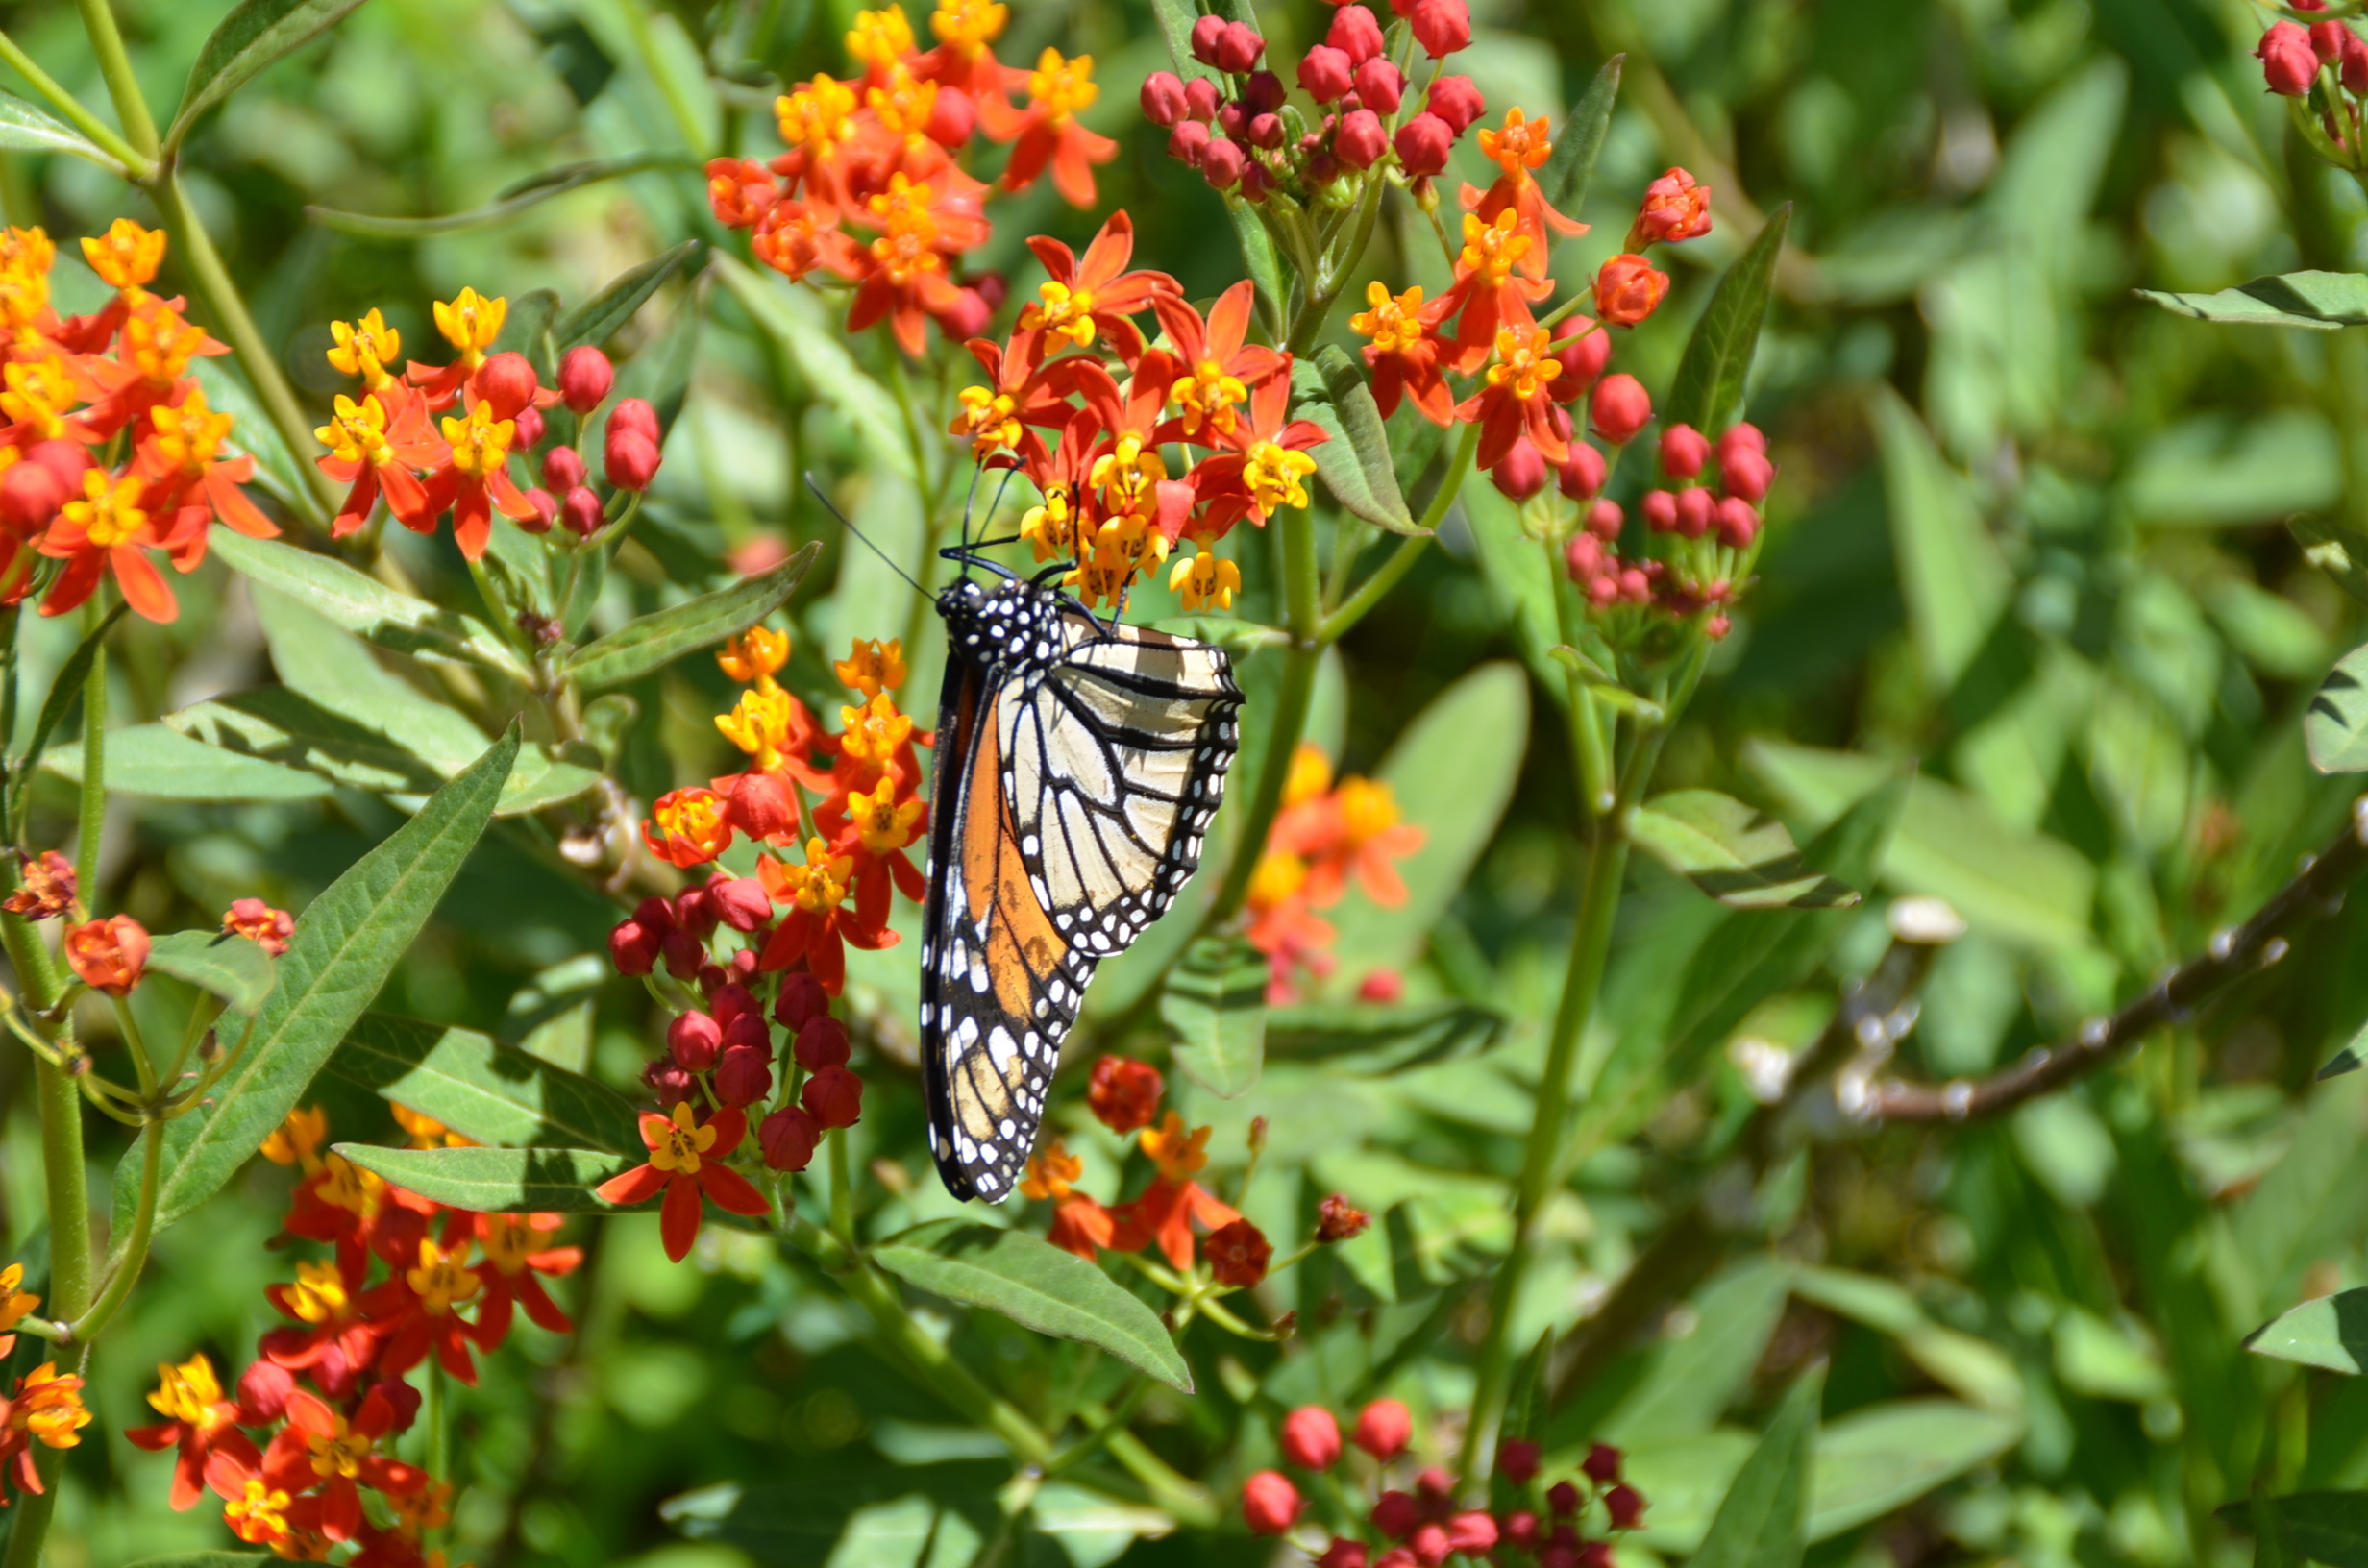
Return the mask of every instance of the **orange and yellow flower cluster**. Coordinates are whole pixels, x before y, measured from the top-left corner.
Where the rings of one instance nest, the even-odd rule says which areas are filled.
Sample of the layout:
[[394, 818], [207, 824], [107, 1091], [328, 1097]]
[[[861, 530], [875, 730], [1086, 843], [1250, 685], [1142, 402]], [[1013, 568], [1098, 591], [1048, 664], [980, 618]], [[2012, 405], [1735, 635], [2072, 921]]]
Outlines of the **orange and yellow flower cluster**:
[[[6, 1506], [11, 1481], [22, 1493], [38, 1494], [46, 1490], [36, 1466], [34, 1444], [60, 1450], [78, 1446], [81, 1430], [93, 1419], [82, 1401], [83, 1378], [59, 1373], [54, 1362], [46, 1362], [17, 1378], [12, 1391], [0, 1399], [0, 1506]], [[16, 1341], [15, 1329], [39, 1306], [41, 1297], [20, 1289], [26, 1273], [20, 1262], [0, 1270], [0, 1358], [12, 1354]]]
[[[1353, 774], [1334, 781], [1331, 763], [1320, 747], [1303, 743], [1294, 756], [1283, 802], [1250, 883], [1247, 940], [1268, 956], [1270, 966], [1270, 999], [1279, 1003], [1296, 998], [1302, 969], [1321, 977], [1333, 970], [1335, 928], [1316, 911], [1339, 904], [1352, 876], [1373, 902], [1392, 907], [1404, 902], [1408, 893], [1394, 862], [1418, 850], [1425, 840], [1421, 827], [1402, 821], [1390, 785]], [[1379, 970], [1360, 985], [1371, 999], [1394, 1000], [1397, 976]]]
[[[227, 1390], [206, 1355], [159, 1367], [160, 1385], [147, 1399], [161, 1420], [125, 1434], [140, 1448], [176, 1453], [170, 1503], [186, 1510], [211, 1490], [237, 1538], [297, 1560], [324, 1560], [342, 1542], [359, 1548], [352, 1562], [375, 1568], [429, 1568], [425, 1532], [446, 1522], [450, 1487], [393, 1452], [419, 1413], [421, 1395], [404, 1376], [430, 1357], [464, 1384], [477, 1381], [476, 1357], [504, 1343], [519, 1310], [547, 1330], [570, 1333], [573, 1324], [542, 1283], [578, 1267], [580, 1249], [551, 1245], [559, 1215], [481, 1213], [451, 1209], [393, 1186], [329, 1149], [326, 1114], [300, 1108], [261, 1146], [266, 1158], [299, 1170], [285, 1237], [328, 1245], [333, 1256], [297, 1262], [294, 1280], [266, 1287], [265, 1295], [285, 1323], [262, 1335], [257, 1358]], [[416, 1147], [466, 1143], [425, 1115], [398, 1112]]]
[[110, 575], [134, 611], [156, 623], [174, 620], [178, 601], [153, 558], [160, 552], [181, 574], [194, 570], [207, 553], [209, 524], [218, 520], [252, 537], [272, 537], [280, 531], [240, 488], [252, 478], [253, 458], [228, 450], [232, 416], [210, 408], [191, 366], [198, 357], [229, 352], [185, 316], [185, 301], [149, 290], [166, 253], [166, 234], [119, 218], [103, 236], [82, 240], [84, 257], [115, 295], [94, 313], [61, 319], [49, 297], [56, 247], [39, 228], [0, 231], [0, 604], [38, 595], [41, 614], [60, 615], [83, 604]]
[[977, 135], [1012, 147], [999, 183], [1007, 192], [1024, 190], [1048, 169], [1060, 195], [1081, 208], [1096, 201], [1092, 166], [1116, 157], [1117, 144], [1086, 128], [1078, 118], [1098, 97], [1091, 58], [1044, 49], [1031, 71], [1001, 64], [991, 48], [1008, 19], [1008, 7], [995, 0], [942, 0], [927, 24], [936, 43], [925, 51], [900, 6], [859, 12], [845, 42], [861, 74], [845, 79], [821, 74], [777, 100], [777, 123], [788, 151], [770, 162], [720, 158], [707, 165], [711, 204], [720, 222], [751, 231], [754, 256], [793, 280], [822, 271], [854, 285], [848, 329], [855, 332], [885, 321], [905, 354], [922, 355], [929, 320], [953, 341], [979, 331], [1001, 297], [999, 280], [963, 278], [961, 259], [987, 239], [986, 184], [965, 172], [957, 161]]

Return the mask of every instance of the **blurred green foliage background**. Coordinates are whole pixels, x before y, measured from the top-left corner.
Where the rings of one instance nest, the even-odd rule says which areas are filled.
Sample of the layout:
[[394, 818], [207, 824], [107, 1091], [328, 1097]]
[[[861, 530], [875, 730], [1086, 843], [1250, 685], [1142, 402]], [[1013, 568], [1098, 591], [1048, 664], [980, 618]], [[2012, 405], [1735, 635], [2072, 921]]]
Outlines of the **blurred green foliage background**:
[[[1908, 1053], [1932, 1075], [1977, 1072], [2065, 1032], [2255, 907], [2340, 820], [2348, 793], [2304, 758], [2300, 710], [2359, 618], [2279, 525], [2296, 511], [2368, 520], [2368, 361], [2347, 336], [2213, 329], [2134, 300], [2132, 287], [2215, 289], [2268, 271], [2361, 266], [2368, 201], [2301, 155], [2248, 55], [2265, 17], [2232, 0], [1480, 0], [1469, 65], [1492, 104], [1561, 112], [1609, 53], [1628, 54], [1624, 94], [1571, 257], [1610, 255], [1644, 183], [1679, 161], [1714, 187], [1714, 235], [1685, 250], [1673, 305], [1623, 348], [1621, 365], [1663, 388], [1712, 275], [1781, 201], [1794, 221], [1748, 404], [1780, 468], [1764, 572], [1665, 758], [1662, 785], [1720, 787], [1813, 830], [1871, 780], [1861, 756], [1922, 763], [1885, 886], [1950, 897], [1973, 928], [1939, 963]], [[1777, 1386], [1813, 1357], [1831, 1358], [1813, 1562], [2179, 1565], [2244, 1555], [2211, 1510], [2253, 1487], [2368, 1485], [2368, 1390], [2243, 1356], [2240, 1335], [2305, 1295], [2368, 1282], [2368, 1079], [2309, 1080], [2368, 1010], [2360, 916], [2318, 925], [2282, 966], [2087, 1085], [1988, 1126], [1843, 1139], [1784, 1170], [1786, 1224], [1736, 1257], [1553, 1429], [1626, 1444], [1655, 1510], [1639, 1555], [1685, 1553]], [[1344, 648], [1317, 729], [1348, 769], [1388, 768], [1416, 821], [1465, 848], [1418, 884], [1419, 924], [1345, 917], [1339, 986], [1422, 947], [1411, 993], [1484, 1001], [1515, 1020], [1489, 1053], [1394, 1072], [1279, 1061], [1243, 1101], [1176, 1090], [1236, 1167], [1252, 1114], [1274, 1128], [1252, 1215], [1290, 1218], [1340, 1189], [1391, 1221], [1295, 1284], [1312, 1352], [1277, 1360], [1204, 1342], [1225, 1375], [1145, 1407], [1147, 1440], [1223, 1495], [1270, 1453], [1273, 1401], [1347, 1397], [1418, 1324], [1443, 1330], [1432, 1350], [1380, 1367], [1425, 1412], [1468, 1396], [1464, 1287], [1494, 1251], [1574, 899], [1568, 757], [1522, 736], [1553, 697], [1515, 674], [1527, 649], [1466, 519]], [[376, 306], [424, 348], [430, 298], [555, 287], [571, 301], [684, 236], [719, 241], [696, 165], [718, 148], [769, 157], [777, 83], [839, 68], [848, 0], [377, 0], [238, 95], [190, 141], [185, 182], [302, 394], [325, 404], [327, 323]], [[1000, 1452], [882, 1364], [846, 1311], [765, 1242], [711, 1225], [691, 1268], [663, 1263], [653, 1214], [607, 1222], [580, 1279], [578, 1338], [525, 1329], [463, 1401], [458, 1559], [489, 1564], [959, 1563]], [[909, 610], [793, 482], [800, 469], [861, 473], [865, 454], [725, 293], [674, 289], [627, 332], [641, 367], [694, 366], [625, 606], [699, 587], [752, 540], [822, 538], [829, 554], [795, 612], [805, 686], [848, 635], [893, 635]], [[1656, 1057], [1681, 980], [1717, 908], [1640, 861], [1587, 1055], [1591, 1138], [1531, 1303], [1540, 1328], [1591, 1311], [1750, 1101], [1724, 1053]], [[217, 1540], [213, 1514], [167, 1511], [164, 1458], [124, 1445], [156, 1362], [202, 1347], [234, 1367], [262, 1327], [283, 1172], [263, 1166], [161, 1242], [133, 1315], [95, 1364], [92, 1403], [110, 1435], [77, 1449], [51, 1562], [102, 1565]], [[629, 1087], [648, 1010], [595, 956], [613, 911], [542, 863], [490, 840], [381, 1006], [488, 1029]], [[125, 800], [110, 843], [109, 898], [160, 929], [254, 893], [297, 909], [395, 820], [384, 805], [347, 791], [312, 803], [232, 808]], [[1138, 222], [1138, 256], [1205, 298], [1240, 275], [1221, 204], [1139, 122], [1133, 89], [1166, 61], [1146, 5], [1019, 0], [1002, 58], [1090, 51], [1104, 91], [1089, 120], [1124, 142], [1101, 187]], [[127, 723], [269, 675], [254, 620], [210, 565], [172, 627], [132, 626], [114, 702]], [[641, 797], [715, 772], [723, 679], [694, 660], [646, 687], [627, 770]], [[1158, 1539], [1158, 1517], [1076, 1493], [1039, 1510], [1076, 1565], [1245, 1560], [1244, 1538]], [[0, 155], [0, 208], [64, 239], [129, 210], [124, 187], [73, 159]], [[413, 237], [353, 233], [317, 209], [403, 217], [464, 213], [555, 165], [645, 153], [654, 166], [483, 226]], [[941, 1212], [908, 1076], [867, 1108], [882, 1229]], [[1741, 1032], [1797, 1044], [1882, 947], [1879, 906], [1838, 929], [1823, 975], [1759, 1009]], [[152, 101], [168, 105], [221, 4], [131, 0], [119, 7]], [[39, 1219], [37, 1137], [14, 1052], [0, 1056], [6, 1230], [20, 1243]], [[0, 25], [88, 103], [105, 100], [70, 7], [0, 6]], [[985, 259], [1029, 289], [1024, 235], [1092, 233], [1045, 188], [1002, 207]], [[875, 1049], [910, 1058], [910, 945], [857, 971]], [[383, 1135], [382, 1104], [324, 1081], [341, 1133]], [[466, 593], [456, 555], [399, 537], [417, 579]], [[1322, 24], [1312, 4], [1262, 18], [1285, 59]], [[1419, 247], [1383, 241], [1378, 272], [1433, 285]], [[881, 480], [864, 516], [894, 543], [911, 511]], [[972, 1319], [961, 1331], [990, 1364], [1021, 1331]], [[74, 640], [49, 625], [27, 646], [36, 683]], [[1410, 719], [1453, 687], [1458, 707], [1394, 753]], [[1253, 552], [1247, 615], [1271, 602]]]

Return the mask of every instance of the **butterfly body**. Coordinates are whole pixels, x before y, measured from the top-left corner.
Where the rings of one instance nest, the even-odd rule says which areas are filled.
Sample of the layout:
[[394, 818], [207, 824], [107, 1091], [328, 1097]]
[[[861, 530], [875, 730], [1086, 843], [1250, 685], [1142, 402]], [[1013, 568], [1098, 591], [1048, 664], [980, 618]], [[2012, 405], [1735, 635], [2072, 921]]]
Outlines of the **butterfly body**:
[[960, 1198], [1006, 1199], [1033, 1147], [1062, 1044], [1098, 963], [1125, 949], [1163, 913], [1196, 868], [1235, 751], [1241, 696], [1222, 649], [1121, 623], [1099, 623], [1055, 590], [1015, 578], [989, 586], [965, 577], [937, 598], [950, 647], [940, 712], [928, 880], [922, 952], [921, 1047], [932, 1152], [947, 1188]]

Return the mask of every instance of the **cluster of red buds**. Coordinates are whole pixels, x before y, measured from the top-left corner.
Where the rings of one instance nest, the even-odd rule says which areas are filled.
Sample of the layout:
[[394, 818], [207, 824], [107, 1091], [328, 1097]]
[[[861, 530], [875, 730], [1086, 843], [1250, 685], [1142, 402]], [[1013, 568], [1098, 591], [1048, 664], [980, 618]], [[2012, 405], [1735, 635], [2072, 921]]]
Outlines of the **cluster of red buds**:
[[[1453, 1474], [1440, 1466], [1425, 1467], [1413, 1477], [1411, 1490], [1383, 1486], [1389, 1467], [1405, 1454], [1413, 1433], [1412, 1414], [1396, 1400], [1380, 1399], [1361, 1410], [1347, 1440], [1370, 1457], [1374, 1499], [1362, 1520], [1329, 1519], [1333, 1532], [1320, 1551], [1307, 1543], [1319, 1568], [1437, 1568], [1454, 1558], [1490, 1561], [1501, 1568], [1611, 1568], [1612, 1537], [1640, 1527], [1645, 1507], [1643, 1496], [1620, 1480], [1621, 1454], [1606, 1444], [1593, 1444], [1577, 1476], [1540, 1487], [1541, 1445], [1524, 1439], [1508, 1439], [1499, 1446], [1496, 1468], [1502, 1504], [1492, 1509], [1461, 1506]], [[1344, 1453], [1340, 1424], [1325, 1408], [1306, 1405], [1288, 1413], [1278, 1436], [1285, 1463], [1317, 1476], [1333, 1471]], [[1245, 1522], [1255, 1534], [1289, 1535], [1306, 1521], [1310, 1502], [1287, 1474], [1269, 1468], [1247, 1478], [1241, 1496]], [[1318, 1509], [1334, 1513], [1348, 1506], [1344, 1486], [1319, 1487]]]
[[[2343, 90], [2356, 98], [2368, 95], [2368, 41], [2344, 22], [2330, 18], [2306, 27], [2291, 21], [2278, 20], [2262, 37], [2254, 53], [2262, 61], [2266, 85], [2272, 92], [2287, 97], [2306, 98], [2320, 82], [2322, 71], [2331, 68]], [[2326, 0], [2295, 0], [2293, 9], [2306, 12], [2324, 11]], [[2328, 125], [2329, 134], [2344, 140], [2334, 124]], [[2356, 105], [2351, 112], [2356, 130], [2358, 110]]]
[[[1588, 504], [1581, 527], [1565, 545], [1566, 571], [1598, 612], [1624, 606], [1650, 606], [1680, 620], [1712, 610], [1704, 629], [1714, 640], [1725, 636], [1730, 625], [1721, 607], [1731, 600], [1733, 582], [1764, 526], [1760, 507], [1774, 476], [1760, 430], [1744, 422], [1723, 431], [1715, 446], [1689, 425], [1669, 425], [1658, 444], [1661, 475], [1680, 487], [1651, 489], [1639, 506], [1649, 533], [1668, 540], [1672, 553], [1665, 559], [1643, 555], [1623, 559], [1616, 549], [1624, 519], [1618, 504], [1595, 495], [1602, 482], [1598, 466], [1592, 489], [1564, 491]], [[1715, 491], [1705, 477], [1714, 458], [1717, 474]]]
[[[1268, 45], [1252, 27], [1213, 15], [1199, 17], [1190, 37], [1193, 58], [1219, 75], [1185, 81], [1169, 71], [1147, 77], [1140, 99], [1147, 120], [1170, 132], [1170, 155], [1199, 170], [1210, 185], [1259, 202], [1279, 188], [1300, 197], [1332, 188], [1346, 175], [1393, 165], [1409, 181], [1425, 182], [1443, 170], [1455, 142], [1483, 114], [1484, 98], [1468, 76], [1435, 76], [1418, 110], [1409, 105], [1406, 74], [1392, 59], [1381, 22], [1364, 5], [1343, 5], [1335, 12], [1324, 40], [1304, 53], [1295, 70], [1295, 82], [1313, 104], [1312, 113], [1291, 103], [1281, 75], [1260, 65]], [[1436, 62], [1468, 46], [1471, 34], [1468, 0], [1393, 0], [1392, 8], [1417, 44]]]

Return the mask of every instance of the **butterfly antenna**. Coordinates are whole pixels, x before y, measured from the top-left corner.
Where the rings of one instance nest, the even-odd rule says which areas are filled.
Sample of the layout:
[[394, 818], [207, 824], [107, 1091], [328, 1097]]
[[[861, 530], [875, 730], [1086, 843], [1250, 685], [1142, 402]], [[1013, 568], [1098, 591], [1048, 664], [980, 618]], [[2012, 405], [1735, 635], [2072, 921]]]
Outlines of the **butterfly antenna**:
[[919, 593], [927, 598], [927, 590], [854, 525], [829, 499], [810, 470], [802, 476], [810, 491], [831, 515], [839, 521], [849, 533], [861, 542]]
[[[961, 549], [966, 554], [972, 548], [971, 525], [979, 483], [983, 476], [983, 468], [974, 467], [972, 483], [968, 492], [959, 531]], [[970, 564], [967, 559], [962, 562], [962, 577], [967, 580]]]

